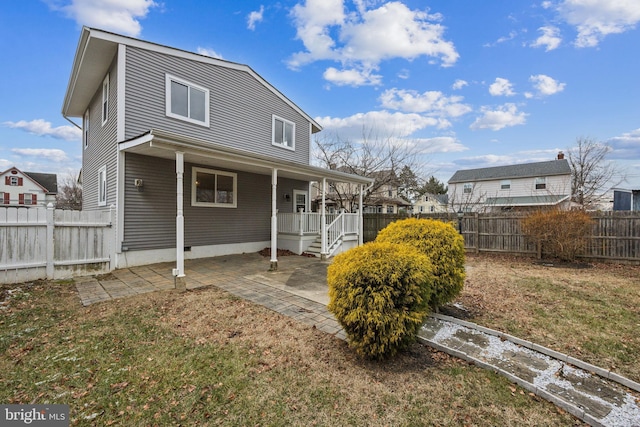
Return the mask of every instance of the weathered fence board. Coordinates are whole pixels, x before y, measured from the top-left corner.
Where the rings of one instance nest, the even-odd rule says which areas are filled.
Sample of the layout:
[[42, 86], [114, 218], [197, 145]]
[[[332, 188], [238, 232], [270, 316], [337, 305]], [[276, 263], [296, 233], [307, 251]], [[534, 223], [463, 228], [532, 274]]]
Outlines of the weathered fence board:
[[112, 264], [113, 235], [111, 227], [113, 211], [70, 211], [36, 208], [28, 208], [2, 207], [0, 211], [0, 283], [14, 283], [47, 278], [52, 279], [67, 278], [79, 273], [101, 273], [110, 271]]
[[[465, 241], [465, 247], [468, 251], [481, 252], [494, 252], [529, 255], [537, 255], [536, 243], [523, 234], [521, 228], [521, 221], [524, 215], [520, 213], [510, 213], [506, 214], [466, 214], [460, 219], [454, 214], [421, 214], [420, 217], [452, 222], [456, 228], [460, 229]], [[582, 257], [586, 259], [595, 259], [636, 263], [640, 263], [640, 213], [636, 212], [591, 213], [594, 223], [592, 232], [588, 239], [588, 245]], [[406, 218], [406, 216], [383, 214], [364, 214], [363, 221], [365, 242], [374, 240], [380, 230], [392, 222], [397, 220]]]

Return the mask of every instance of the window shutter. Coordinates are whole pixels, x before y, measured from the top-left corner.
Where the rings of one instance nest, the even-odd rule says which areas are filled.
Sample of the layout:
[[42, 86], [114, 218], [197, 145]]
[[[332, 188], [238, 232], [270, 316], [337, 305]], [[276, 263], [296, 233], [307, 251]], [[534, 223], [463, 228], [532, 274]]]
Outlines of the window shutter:
[[21, 193], [19, 195], [19, 203], [20, 205], [24, 205], [24, 195], [25, 194]]
[[32, 205], [37, 205], [37, 194], [32, 194]]
[[4, 192], [3, 195], [4, 196], [3, 198], [4, 204], [8, 205], [9, 203], [10, 205], [10, 194], [8, 192]]
[[22, 186], [23, 184], [23, 179], [22, 177], [18, 177], [18, 186]]
[[9, 176], [5, 176], [5, 185], [10, 185], [10, 178]]

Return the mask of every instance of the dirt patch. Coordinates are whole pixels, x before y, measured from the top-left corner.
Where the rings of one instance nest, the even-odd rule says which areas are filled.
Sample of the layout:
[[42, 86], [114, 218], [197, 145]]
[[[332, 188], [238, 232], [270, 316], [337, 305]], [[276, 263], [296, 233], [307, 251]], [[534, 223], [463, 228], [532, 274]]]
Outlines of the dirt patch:
[[[297, 256], [297, 254], [289, 250], [283, 249], [277, 249], [277, 257], [290, 256]], [[264, 248], [264, 249], [258, 252], [261, 256], [266, 257], [270, 257], [271, 255], [271, 248]]]

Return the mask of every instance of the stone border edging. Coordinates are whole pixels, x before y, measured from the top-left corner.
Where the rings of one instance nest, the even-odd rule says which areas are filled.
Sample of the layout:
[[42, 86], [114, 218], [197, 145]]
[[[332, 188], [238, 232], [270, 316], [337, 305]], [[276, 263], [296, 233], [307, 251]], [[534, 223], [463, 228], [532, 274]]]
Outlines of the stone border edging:
[[494, 330], [475, 324], [475, 323], [436, 313], [431, 313], [430, 317], [446, 321], [504, 339], [516, 344], [546, 355], [555, 359], [577, 367], [589, 372], [591, 372], [603, 378], [608, 379], [638, 392], [640, 392], [640, 383], [631, 380], [616, 373], [604, 369], [572, 357], [540, 345], [516, 337], [505, 333]]

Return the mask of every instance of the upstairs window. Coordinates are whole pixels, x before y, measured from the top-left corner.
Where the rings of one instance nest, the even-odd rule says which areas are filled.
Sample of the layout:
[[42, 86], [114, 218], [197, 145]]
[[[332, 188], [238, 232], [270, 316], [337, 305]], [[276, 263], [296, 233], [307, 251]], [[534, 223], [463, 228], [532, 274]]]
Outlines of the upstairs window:
[[166, 75], [166, 114], [167, 116], [208, 127], [209, 125], [209, 90], [186, 81], [170, 75]]
[[502, 180], [500, 185], [500, 189], [503, 190], [507, 190], [511, 188], [511, 181], [509, 180]]
[[109, 109], [109, 74], [107, 74], [103, 82], [102, 87], [102, 126], [106, 123], [108, 119]]
[[286, 120], [276, 116], [272, 116], [272, 144], [293, 150], [295, 149], [295, 123]]
[[466, 194], [471, 194], [473, 189], [473, 184], [471, 183], [467, 183], [463, 184], [463, 193]]
[[237, 207], [237, 174], [229, 172], [194, 167], [192, 170], [192, 206], [215, 207], [222, 207], [233, 208]]
[[535, 179], [535, 189], [537, 190], [546, 189], [546, 177], [539, 177]]
[[23, 179], [22, 177], [14, 176], [6, 176], [5, 179], [5, 185], [14, 186], [22, 186], [23, 184]]

